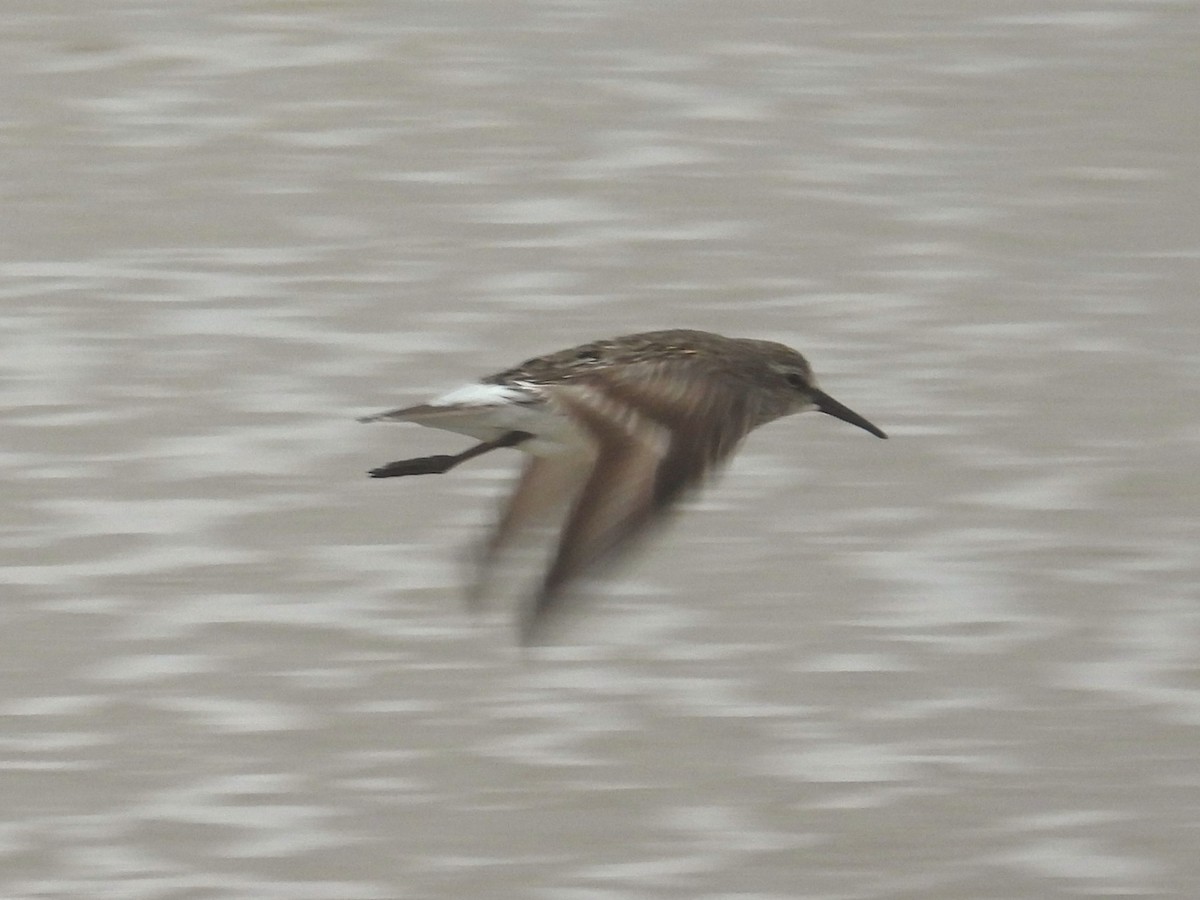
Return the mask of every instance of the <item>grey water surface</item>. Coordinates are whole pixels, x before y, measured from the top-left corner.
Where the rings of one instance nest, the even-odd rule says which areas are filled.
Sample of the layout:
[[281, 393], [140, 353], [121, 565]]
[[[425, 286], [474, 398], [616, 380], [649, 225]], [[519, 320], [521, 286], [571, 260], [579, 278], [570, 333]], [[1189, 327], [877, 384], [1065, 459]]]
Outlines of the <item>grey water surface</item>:
[[[549, 900], [1200, 897], [1200, 216], [1200, 8], [1189, 2], [707, 2], [592, 0], [125, 2], [6, 4], [0, 16], [0, 897], [25, 898], [545, 898]], [[365, 470], [393, 459], [461, 449], [467, 442], [418, 427], [360, 427], [354, 416], [421, 399], [530, 356], [593, 338], [668, 326], [786, 341], [807, 354], [829, 392], [891, 433], [886, 443], [824, 416], [791, 417], [754, 434], [729, 470], [637, 560], [590, 594], [551, 647], [522, 655], [514, 646], [511, 591], [480, 621], [462, 610], [466, 560], [518, 461], [505, 450], [442, 477], [371, 482]]]

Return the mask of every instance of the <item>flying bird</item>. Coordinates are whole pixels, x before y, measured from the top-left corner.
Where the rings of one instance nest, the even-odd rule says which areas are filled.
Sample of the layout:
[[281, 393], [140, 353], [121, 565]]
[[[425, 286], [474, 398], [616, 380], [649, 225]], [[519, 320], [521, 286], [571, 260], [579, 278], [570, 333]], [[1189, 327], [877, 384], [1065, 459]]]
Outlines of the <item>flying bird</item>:
[[886, 439], [883, 431], [821, 390], [805, 357], [783, 344], [690, 330], [664, 330], [600, 340], [532, 359], [425, 403], [366, 416], [361, 422], [409, 422], [466, 435], [480, 442], [459, 453], [401, 460], [370, 470], [373, 479], [443, 473], [472, 458], [502, 448], [517, 448], [529, 457], [482, 550], [473, 597], [485, 589], [496, 563], [522, 532], [561, 515], [561, 530], [547, 570], [520, 618], [522, 643], [536, 642], [578, 577], [622, 556], [685, 495], [718, 469], [751, 430], [781, 417], [815, 409]]

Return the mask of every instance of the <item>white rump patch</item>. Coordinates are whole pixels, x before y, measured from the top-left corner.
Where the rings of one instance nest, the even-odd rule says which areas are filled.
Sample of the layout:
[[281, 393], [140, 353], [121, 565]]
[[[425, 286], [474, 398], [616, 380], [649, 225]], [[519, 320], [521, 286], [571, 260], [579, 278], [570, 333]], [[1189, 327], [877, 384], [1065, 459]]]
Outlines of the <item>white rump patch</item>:
[[498, 406], [529, 399], [528, 393], [512, 386], [475, 383], [466, 385], [430, 401], [427, 405], [436, 407], [475, 406]]

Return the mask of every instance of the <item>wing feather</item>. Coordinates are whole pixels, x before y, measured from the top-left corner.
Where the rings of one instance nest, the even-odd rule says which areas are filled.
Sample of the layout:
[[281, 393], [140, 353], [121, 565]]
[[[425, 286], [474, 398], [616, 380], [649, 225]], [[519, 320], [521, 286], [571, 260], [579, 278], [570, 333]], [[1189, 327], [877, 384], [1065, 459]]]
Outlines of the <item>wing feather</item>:
[[547, 456], [528, 455], [514, 488], [501, 510], [496, 522], [479, 552], [475, 573], [467, 598], [468, 606], [475, 610], [480, 607], [496, 567], [502, 562], [506, 552], [524, 536], [540, 527], [552, 525], [577, 495], [585, 482], [595, 460], [586, 453], [563, 453]]
[[566, 519], [552, 563], [522, 622], [522, 636], [526, 643], [536, 639], [548, 616], [556, 609], [570, 584], [584, 573], [618, 558], [652, 527], [685, 492], [702, 482], [736, 447], [739, 441], [759, 422], [758, 411], [747, 398], [753, 396], [736, 378], [715, 376], [711, 368], [686, 360], [676, 360], [666, 363], [648, 363], [592, 372], [568, 385], [545, 387], [546, 392], [590, 437], [596, 445], [596, 460]]

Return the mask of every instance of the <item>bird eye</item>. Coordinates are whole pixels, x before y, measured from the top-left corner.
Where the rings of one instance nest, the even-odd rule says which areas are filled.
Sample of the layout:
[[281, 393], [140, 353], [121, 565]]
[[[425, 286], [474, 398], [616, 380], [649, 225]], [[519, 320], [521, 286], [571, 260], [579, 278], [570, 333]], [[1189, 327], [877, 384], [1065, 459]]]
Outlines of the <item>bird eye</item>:
[[808, 387], [808, 383], [804, 377], [798, 373], [792, 372], [785, 376], [787, 382], [793, 387], [799, 389], [803, 389]]

